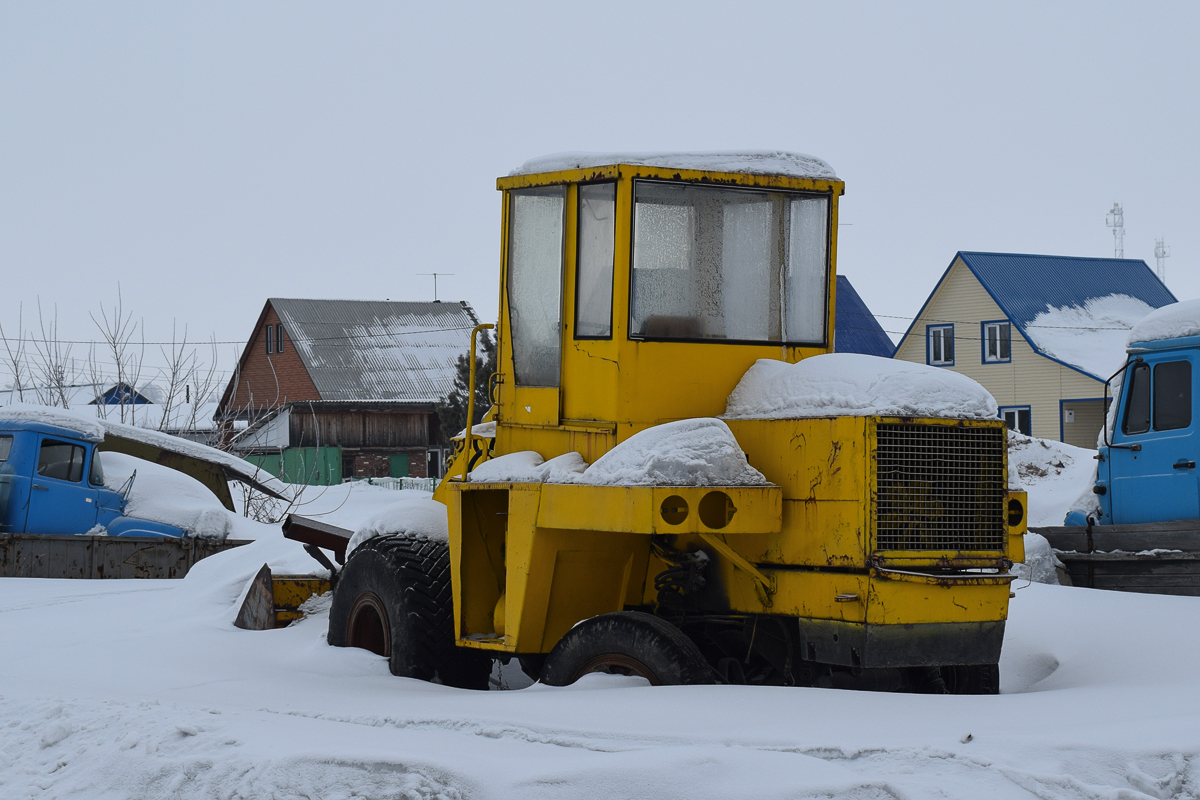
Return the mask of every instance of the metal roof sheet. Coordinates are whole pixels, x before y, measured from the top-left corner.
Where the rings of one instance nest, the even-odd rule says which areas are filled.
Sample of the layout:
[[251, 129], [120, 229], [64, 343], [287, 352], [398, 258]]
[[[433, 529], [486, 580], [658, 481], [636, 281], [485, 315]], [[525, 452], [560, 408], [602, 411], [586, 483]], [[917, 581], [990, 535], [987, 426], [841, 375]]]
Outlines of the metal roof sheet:
[[835, 353], [856, 353], [891, 358], [896, 347], [844, 274], [837, 276], [835, 319]]
[[274, 297], [270, 300], [323, 400], [436, 402], [447, 395], [453, 387], [457, 358], [468, 350], [471, 330], [479, 321], [468, 303], [289, 299]]
[[1088, 300], [1117, 294], [1137, 298], [1155, 309], [1178, 301], [1142, 259], [1097, 258], [961, 251], [957, 253], [1009, 318], [1022, 329], [1039, 314], [1050, 309], [1085, 305]]

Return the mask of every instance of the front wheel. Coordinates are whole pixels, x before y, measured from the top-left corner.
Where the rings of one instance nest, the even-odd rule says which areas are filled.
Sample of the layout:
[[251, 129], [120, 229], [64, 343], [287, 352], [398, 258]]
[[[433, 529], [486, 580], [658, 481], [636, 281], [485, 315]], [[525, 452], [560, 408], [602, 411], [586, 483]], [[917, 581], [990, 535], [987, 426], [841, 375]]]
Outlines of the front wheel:
[[353, 551], [340, 575], [333, 597], [327, 641], [332, 645], [363, 648], [387, 658], [393, 675], [430, 681], [436, 677], [444, 684], [461, 688], [486, 689], [492, 661], [485, 654], [455, 647], [448, 548], [447, 543], [405, 535], [373, 537]]
[[711, 684], [715, 682], [714, 674], [698, 648], [679, 628], [653, 615], [632, 611], [623, 611], [598, 616], [579, 623], [562, 638], [547, 657], [540, 676], [541, 683], [555, 686], [569, 685], [589, 673], [607, 673], [643, 677], [653, 685]]

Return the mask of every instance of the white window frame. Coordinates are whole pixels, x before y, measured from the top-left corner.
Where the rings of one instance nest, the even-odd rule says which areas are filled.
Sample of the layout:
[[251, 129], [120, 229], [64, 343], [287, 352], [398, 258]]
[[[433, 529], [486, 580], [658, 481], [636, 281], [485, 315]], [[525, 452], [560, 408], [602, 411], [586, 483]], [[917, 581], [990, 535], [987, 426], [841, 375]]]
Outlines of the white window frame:
[[[933, 366], [954, 366], [954, 324], [945, 324], [927, 325], [927, 364]], [[950, 333], [950, 358], [945, 358], [945, 333], [948, 329]], [[939, 342], [941, 353], [940, 360], [935, 358], [935, 337]]]
[[[981, 323], [983, 363], [1012, 363], [1012, 326], [1010, 321], [1002, 320], [1000, 321], [985, 321]], [[1001, 329], [1006, 327], [1008, 331], [1009, 353], [1006, 357], [1001, 355], [1002, 340]], [[996, 352], [992, 354], [991, 349], [992, 340], [989, 335], [990, 329], [997, 329], [996, 344]]]

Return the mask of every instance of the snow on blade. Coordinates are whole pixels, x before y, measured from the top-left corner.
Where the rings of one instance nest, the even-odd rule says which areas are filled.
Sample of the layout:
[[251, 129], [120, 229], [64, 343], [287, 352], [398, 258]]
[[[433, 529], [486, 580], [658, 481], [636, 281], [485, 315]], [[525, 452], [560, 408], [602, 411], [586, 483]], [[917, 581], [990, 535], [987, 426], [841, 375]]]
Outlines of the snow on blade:
[[1153, 311], [1152, 307], [1140, 300], [1122, 293], [1088, 299], [1083, 306], [1067, 306], [1056, 308], [1049, 306], [1024, 326], [1025, 332], [1042, 351], [1103, 381], [1113, 374], [1124, 362], [1126, 341], [1132, 328]]
[[632, 436], [598, 459], [580, 475], [569, 482], [591, 485], [652, 486], [764, 485], [768, 482], [761, 473], [749, 465], [733, 434], [724, 422], [710, 418], [682, 420], [651, 427]]
[[153, 521], [178, 527], [191, 536], [206, 538], [225, 539], [230, 533], [236, 516], [227, 510], [208, 488], [195, 479], [171, 468], [121, 453], [108, 451], [100, 454], [106, 487], [114, 491], [120, 491], [136, 469], [137, 475], [133, 483], [125, 513], [128, 517]]
[[448, 540], [448, 523], [446, 506], [431, 499], [425, 492], [412, 492], [414, 496], [406, 497], [369, 517], [356, 531], [347, 545], [347, 555], [364, 542], [378, 536], [400, 534], [408, 534], [417, 537], [444, 541]]
[[1200, 300], [1190, 300], [1176, 303], [1153, 310], [1139, 321], [1129, 333], [1127, 343], [1132, 346], [1136, 343], [1148, 342], [1190, 336], [1200, 335]]
[[918, 364], [859, 354], [838, 353], [814, 356], [793, 364], [764, 358], [751, 366], [728, 398], [724, 419], [777, 419], [846, 416], [903, 416], [995, 419], [999, 413], [996, 401], [983, 387], [969, 378], [954, 372]]
[[512, 176], [623, 164], [717, 172], [745, 173], [836, 180], [837, 176], [831, 166], [820, 158], [808, 155], [781, 151], [730, 151], [732, 152], [627, 153], [563, 152], [539, 157], [528, 161], [510, 173]]

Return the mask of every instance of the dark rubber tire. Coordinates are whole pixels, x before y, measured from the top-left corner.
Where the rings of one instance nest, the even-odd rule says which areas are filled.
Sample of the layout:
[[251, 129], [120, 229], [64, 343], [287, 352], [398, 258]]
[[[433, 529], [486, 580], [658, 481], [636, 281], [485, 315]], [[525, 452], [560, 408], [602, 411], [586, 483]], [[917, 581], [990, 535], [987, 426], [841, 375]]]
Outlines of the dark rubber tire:
[[438, 678], [443, 684], [462, 688], [487, 689], [492, 660], [485, 654], [456, 647], [454, 640], [452, 594], [447, 543], [404, 535], [374, 537], [355, 549], [341, 572], [333, 595], [327, 639], [330, 645], [360, 647], [387, 657], [393, 675], [429, 681]]
[[999, 694], [999, 669], [998, 664], [985, 664], [981, 665], [959, 665], [942, 667], [941, 671], [946, 687], [947, 692], [951, 694], [971, 694], [976, 695]]
[[696, 645], [677, 627], [656, 616], [637, 611], [622, 611], [594, 617], [579, 623], [560, 640], [547, 657], [540, 676], [541, 683], [554, 686], [570, 685], [587, 673], [598, 672], [643, 676], [653, 685], [711, 684], [716, 682], [715, 674]]

